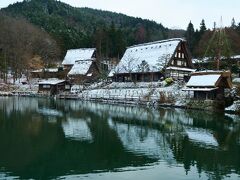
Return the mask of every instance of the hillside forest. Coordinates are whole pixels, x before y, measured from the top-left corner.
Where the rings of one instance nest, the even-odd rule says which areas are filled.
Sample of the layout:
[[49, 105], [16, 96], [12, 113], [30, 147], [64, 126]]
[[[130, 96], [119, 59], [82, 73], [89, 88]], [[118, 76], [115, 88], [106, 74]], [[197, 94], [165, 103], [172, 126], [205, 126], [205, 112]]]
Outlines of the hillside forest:
[[[217, 27], [206, 27], [204, 20], [201, 21], [199, 27], [194, 27], [191, 21], [185, 30], [169, 29], [153, 21], [132, 17], [122, 14], [87, 8], [76, 8], [56, 0], [23, 0], [25, 1], [16, 3], [0, 10], [0, 64], [1, 78], [5, 79], [8, 71], [11, 71], [15, 78], [19, 77], [22, 73], [29, 74], [30, 70], [46, 67], [51, 67], [55, 64], [61, 62], [67, 50], [75, 48], [84, 48], [97, 47], [97, 55], [99, 59], [120, 59], [128, 46], [136, 44], [171, 38], [179, 37], [184, 38], [188, 41], [188, 45], [193, 57], [211, 56], [214, 52], [215, 47], [209, 47], [214, 45], [214, 41], [213, 37]], [[235, 22], [234, 17], [230, 27], [225, 27], [222, 36], [227, 45], [223, 47], [222, 51], [224, 56], [229, 57], [236, 54], [240, 54], [240, 23]], [[211, 48], [211, 52], [206, 50]]]

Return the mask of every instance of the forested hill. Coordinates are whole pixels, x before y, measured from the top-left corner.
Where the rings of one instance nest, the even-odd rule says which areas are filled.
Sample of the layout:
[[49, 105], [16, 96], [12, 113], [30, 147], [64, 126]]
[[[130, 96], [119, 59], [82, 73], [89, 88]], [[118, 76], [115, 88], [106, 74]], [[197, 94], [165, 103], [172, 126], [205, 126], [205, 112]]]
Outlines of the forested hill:
[[1, 10], [10, 15], [16, 17], [22, 16], [32, 23], [42, 28], [52, 35], [56, 39], [64, 53], [66, 49], [84, 47], [97, 47], [98, 49], [99, 55], [107, 57], [118, 57], [122, 55], [125, 50], [126, 46], [146, 42], [168, 38], [169, 34], [173, 36], [179, 36], [171, 32], [172, 31], [153, 21], [131, 17], [121, 14], [87, 8], [74, 8], [67, 4], [54, 0], [24, 0], [26, 1], [16, 3]]

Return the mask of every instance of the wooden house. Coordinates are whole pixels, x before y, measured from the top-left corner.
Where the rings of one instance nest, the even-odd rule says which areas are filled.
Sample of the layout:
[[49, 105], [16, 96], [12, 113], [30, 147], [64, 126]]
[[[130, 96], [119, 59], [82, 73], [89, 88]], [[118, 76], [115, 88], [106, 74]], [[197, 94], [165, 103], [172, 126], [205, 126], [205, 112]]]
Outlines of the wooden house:
[[82, 60], [93, 59], [91, 58], [96, 58], [96, 48], [82, 48], [78, 49], [72, 49], [68, 50], [64, 59], [62, 63], [63, 67], [69, 70], [72, 68], [76, 61]]
[[199, 100], [224, 100], [225, 94], [224, 96], [225, 89], [229, 89], [232, 88], [231, 75], [232, 74], [228, 71], [224, 72], [225, 71], [200, 71], [202, 72], [198, 72], [192, 73], [190, 79], [186, 85], [185, 91], [192, 91], [193, 93], [193, 98]]
[[112, 77], [113, 81], [118, 81], [122, 82], [133, 81], [135, 82], [140, 81], [157, 81], [163, 78], [170, 77], [177, 79], [183, 79], [188, 76], [191, 72], [195, 71], [192, 63], [190, 54], [187, 48], [186, 41], [179, 38], [174, 38], [176, 39], [171, 39], [142, 44], [137, 45], [129, 47], [126, 51], [124, 55], [114, 70], [109, 73], [109, 77]]
[[86, 60], [82, 60], [76, 61], [72, 68], [71, 69], [68, 74], [68, 76], [72, 82], [73, 82], [76, 84], [81, 84], [94, 81], [98, 79], [100, 76], [100, 71], [97, 64], [96, 59], [88, 59]]
[[54, 95], [58, 94], [62, 92], [69, 91], [71, 90], [71, 85], [68, 81], [64, 80], [54, 79], [47, 79], [49, 80], [44, 80], [38, 83], [39, 85], [39, 87], [38, 92], [44, 94], [50, 95]]
[[34, 78], [48, 79], [51, 78], [58, 78], [62, 79], [66, 77], [66, 71], [61, 67], [57, 68], [45, 68], [32, 71], [31, 72], [31, 77]]

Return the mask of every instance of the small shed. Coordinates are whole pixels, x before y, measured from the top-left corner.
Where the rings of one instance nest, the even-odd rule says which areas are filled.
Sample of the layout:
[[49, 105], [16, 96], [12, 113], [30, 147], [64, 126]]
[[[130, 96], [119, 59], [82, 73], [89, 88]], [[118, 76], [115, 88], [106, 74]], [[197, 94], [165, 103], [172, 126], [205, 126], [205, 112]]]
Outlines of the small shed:
[[39, 88], [38, 92], [41, 93], [49, 95], [55, 95], [60, 93], [61, 92], [70, 91], [71, 89], [71, 85], [68, 81], [64, 80], [54, 79], [47, 79], [49, 80], [44, 80], [38, 83], [39, 84]]
[[225, 89], [229, 89], [232, 88], [231, 75], [231, 74], [228, 70], [227, 72], [221, 71], [206, 71], [202, 72], [196, 72], [192, 73], [190, 79], [186, 85], [186, 88], [182, 89], [185, 91], [192, 91], [194, 94], [194, 99], [205, 100], [224, 100], [225, 94]]

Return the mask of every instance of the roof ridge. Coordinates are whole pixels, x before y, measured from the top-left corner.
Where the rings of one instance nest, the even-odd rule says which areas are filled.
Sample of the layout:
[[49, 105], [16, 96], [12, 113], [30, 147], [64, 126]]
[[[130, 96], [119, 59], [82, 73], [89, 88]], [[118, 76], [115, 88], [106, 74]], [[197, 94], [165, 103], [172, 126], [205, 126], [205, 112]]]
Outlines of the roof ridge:
[[168, 39], [156, 41], [145, 43], [135, 45], [127, 47], [127, 49], [137, 47], [148, 45], [153, 45], [154, 44], [167, 42], [174, 41], [178, 41], [176, 40], [181, 41], [185, 41], [185, 39], [183, 38], [171, 38], [173, 39]]
[[77, 50], [96, 50], [96, 48], [79, 48], [75, 49], [69, 49], [66, 51]]

